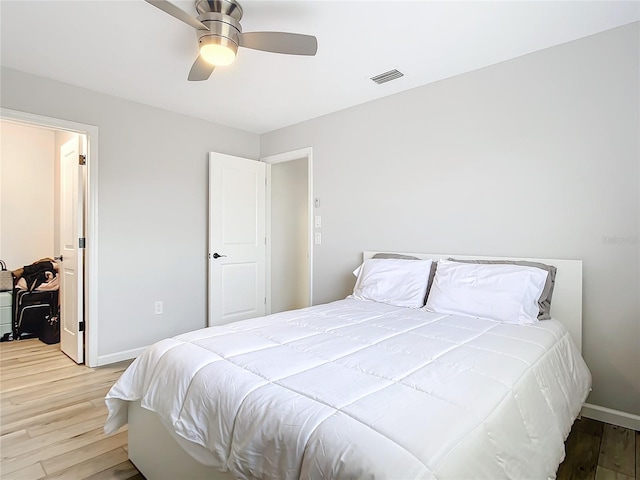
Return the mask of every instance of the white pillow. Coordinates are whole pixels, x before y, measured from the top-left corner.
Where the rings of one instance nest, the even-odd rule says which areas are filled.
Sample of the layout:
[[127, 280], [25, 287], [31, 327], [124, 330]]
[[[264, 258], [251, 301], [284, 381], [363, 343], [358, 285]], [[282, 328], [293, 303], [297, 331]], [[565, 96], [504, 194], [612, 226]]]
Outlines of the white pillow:
[[508, 323], [532, 324], [538, 321], [539, 308], [538, 301], [543, 290], [548, 272], [539, 268], [506, 264], [464, 264], [440, 259], [438, 263], [435, 277], [424, 310], [432, 312], [470, 316], [495, 320]]
[[418, 308], [423, 307], [432, 260], [369, 259], [364, 262], [354, 273], [358, 276], [353, 293], [352, 298], [367, 300], [403, 307]]

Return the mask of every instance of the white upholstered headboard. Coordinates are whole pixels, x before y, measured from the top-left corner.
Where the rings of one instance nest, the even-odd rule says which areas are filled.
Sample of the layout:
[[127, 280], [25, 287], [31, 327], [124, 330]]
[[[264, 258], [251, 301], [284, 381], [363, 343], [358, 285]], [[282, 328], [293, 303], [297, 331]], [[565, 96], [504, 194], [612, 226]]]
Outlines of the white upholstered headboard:
[[371, 259], [376, 253], [393, 253], [412, 256], [422, 259], [428, 259], [437, 260], [450, 258], [467, 259], [498, 260], [522, 260], [542, 263], [555, 266], [557, 271], [551, 306], [551, 316], [561, 322], [566, 327], [579, 350], [582, 350], [582, 260], [547, 259], [512, 257], [497, 257], [473, 256], [450, 254], [437, 254], [390, 252], [364, 251], [363, 260]]

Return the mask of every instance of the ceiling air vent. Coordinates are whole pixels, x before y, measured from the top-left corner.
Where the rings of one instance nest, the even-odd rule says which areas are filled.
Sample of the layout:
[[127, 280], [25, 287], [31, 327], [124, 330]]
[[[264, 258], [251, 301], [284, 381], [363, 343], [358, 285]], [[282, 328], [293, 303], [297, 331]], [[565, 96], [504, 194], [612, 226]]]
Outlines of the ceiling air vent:
[[371, 77], [371, 80], [378, 84], [382, 84], [401, 77], [405, 75], [396, 69], [394, 69], [387, 72]]

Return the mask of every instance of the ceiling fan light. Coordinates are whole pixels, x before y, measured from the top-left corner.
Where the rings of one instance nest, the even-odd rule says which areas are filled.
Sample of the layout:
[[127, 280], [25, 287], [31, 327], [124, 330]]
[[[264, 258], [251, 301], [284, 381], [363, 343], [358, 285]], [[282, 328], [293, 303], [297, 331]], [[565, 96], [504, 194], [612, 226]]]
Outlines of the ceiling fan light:
[[236, 56], [237, 48], [236, 44], [223, 37], [212, 37], [214, 36], [204, 39], [200, 42], [200, 55], [206, 62], [216, 66], [216, 67], [229, 65], [234, 62]]

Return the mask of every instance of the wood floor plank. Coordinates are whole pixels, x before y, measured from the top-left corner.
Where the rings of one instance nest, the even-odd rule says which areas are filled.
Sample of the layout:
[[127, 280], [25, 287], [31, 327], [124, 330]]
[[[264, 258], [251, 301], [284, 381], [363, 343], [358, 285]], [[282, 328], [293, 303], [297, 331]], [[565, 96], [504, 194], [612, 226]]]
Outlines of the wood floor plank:
[[12, 357], [18, 355], [22, 357], [28, 352], [38, 353], [47, 351], [60, 350], [59, 344], [43, 345], [38, 344], [39, 340], [34, 338], [35, 339], [29, 339], [17, 341], [9, 343], [2, 342], [0, 345], [0, 357]]
[[87, 402], [72, 405], [60, 409], [56, 411], [51, 411], [28, 418], [21, 418], [21, 419], [9, 422], [4, 417], [0, 417], [0, 435], [2, 435], [27, 428], [32, 425], [47, 424], [57, 418], [73, 418], [75, 414], [83, 410], [96, 408]]
[[19, 441], [14, 441], [3, 444], [0, 453], [0, 458], [11, 458], [19, 456], [21, 454], [40, 449], [54, 444], [58, 442], [81, 434], [84, 432], [99, 428], [104, 425], [104, 416], [100, 415], [82, 422], [66, 426], [48, 433], [36, 436], [32, 438], [28, 437]]
[[14, 390], [10, 392], [2, 392], [1, 395], [4, 400], [12, 400], [17, 397], [23, 398], [28, 395], [31, 399], [57, 393], [66, 392], [80, 388], [82, 388], [95, 382], [111, 378], [114, 382], [119, 376], [117, 372], [96, 370], [92, 373], [83, 372], [83, 374], [67, 378], [56, 380], [49, 383], [29, 386], [24, 386], [20, 389]]
[[2, 480], [38, 480], [46, 477], [46, 474], [41, 464], [39, 463], [35, 463], [16, 471], [12, 472], [5, 472], [4, 470], [0, 470], [2, 476]]
[[7, 343], [5, 342], [0, 343], [0, 362], [4, 363], [4, 362], [18, 359], [21, 361], [26, 361], [35, 358], [41, 358], [46, 355], [60, 353], [59, 346], [50, 346], [53, 347], [44, 349], [36, 343], [40, 340], [35, 339], [18, 342]]
[[596, 471], [595, 480], [634, 480], [634, 478], [618, 472], [599, 466], [598, 466]]
[[560, 466], [557, 473], [557, 480], [593, 480], [595, 476], [597, 466], [603, 428], [602, 423], [587, 418], [583, 418], [575, 421], [570, 434], [565, 444], [566, 454], [565, 460]]
[[36, 413], [43, 413], [55, 410], [78, 403], [88, 402], [95, 406], [100, 406], [104, 405], [104, 390], [112, 383], [108, 381], [102, 382], [95, 386], [70, 392], [63, 392], [36, 398], [17, 404], [10, 403], [2, 408], [2, 414], [0, 418], [8, 418], [10, 415], [14, 420], [19, 420], [21, 416], [28, 417]]
[[50, 372], [43, 372], [23, 377], [24, 378], [16, 378], [2, 382], [2, 389], [3, 393], [6, 393], [21, 389], [25, 387], [34, 386], [41, 386], [47, 384], [53, 381], [76, 377], [77, 376], [90, 375], [94, 374], [92, 370], [85, 367], [81, 368], [77, 368], [57, 370]]
[[82, 388], [72, 389], [74, 388], [68, 388], [62, 391], [58, 391], [52, 392], [46, 391], [39, 395], [27, 395], [15, 396], [3, 404], [9, 409], [24, 408], [29, 408], [36, 405], [42, 405], [46, 403], [50, 403], [61, 404], [68, 400], [73, 400], [77, 402], [90, 401], [98, 395], [96, 392], [107, 392], [118, 376], [114, 374], [113, 377], [106, 377], [90, 384]]
[[[87, 479], [100, 472], [111, 469], [114, 465], [118, 465], [127, 462], [127, 454], [121, 447], [102, 454], [91, 459], [74, 465], [66, 469], [45, 477], [46, 480], [55, 479], [66, 479], [70, 480]], [[129, 463], [134, 471], [131, 475], [118, 477], [105, 477], [108, 478], [118, 478], [127, 479], [138, 473], [134, 466]]]
[[43, 352], [39, 355], [33, 355], [25, 358], [20, 356], [13, 358], [5, 358], [0, 360], [0, 364], [3, 368], [3, 373], [17, 367], [36, 365], [46, 361], [58, 360], [63, 358], [69, 358], [64, 355], [60, 355], [61, 351], [51, 351], [49, 352]]
[[107, 410], [105, 406], [98, 408], [94, 407], [89, 403], [83, 403], [85, 408], [73, 415], [69, 415], [62, 417], [55, 417], [51, 418], [46, 422], [37, 422], [27, 427], [28, 432], [32, 438], [55, 431], [67, 425], [71, 425], [84, 422], [92, 418], [101, 417], [106, 420]]
[[0, 436], [0, 454], [7, 446], [18, 442], [27, 441], [31, 438], [26, 430], [27, 429], [23, 429], [6, 434]]
[[573, 432], [575, 431], [598, 436], [602, 438], [604, 423], [599, 421], [584, 417], [576, 420], [573, 425], [571, 431]]
[[135, 476], [139, 473], [135, 467], [128, 460], [97, 473], [88, 477], [84, 480], [128, 480]]
[[95, 397], [95, 393], [92, 395], [88, 395], [90, 398], [85, 397], [74, 402], [73, 399], [69, 400], [61, 401], [59, 405], [55, 403], [46, 401], [41, 401], [26, 407], [12, 405], [3, 409], [0, 419], [4, 422], [11, 423], [30, 418], [35, 414], [42, 414], [52, 412], [60, 411], [60, 409], [79, 403], [87, 403], [96, 406], [90, 403]]
[[[36, 462], [41, 462], [45, 472], [50, 473], [47, 469], [45, 462], [51, 459], [59, 458], [61, 456], [79, 449], [85, 448], [103, 439], [104, 435], [102, 428], [97, 428], [93, 430], [85, 432], [72, 438], [68, 438], [64, 440], [35, 451], [26, 452], [15, 457], [7, 458], [2, 458], [1, 468], [3, 473], [8, 473], [16, 471]], [[117, 448], [117, 444], [112, 448]]]
[[[43, 468], [48, 475], [71, 468], [75, 465], [86, 462], [115, 449], [120, 449], [124, 458], [115, 463], [121, 463], [127, 459], [127, 454], [122, 447], [128, 442], [128, 432], [125, 431], [106, 437], [100, 428], [100, 437], [73, 450], [54, 456], [42, 461]], [[112, 465], [108, 465], [97, 470], [91, 473], [96, 473]]]
[[605, 468], [630, 477], [635, 477], [635, 439], [636, 435], [634, 431], [626, 428], [607, 424], [604, 427], [599, 459], [598, 465]]
[[45, 362], [35, 362], [25, 365], [20, 365], [4, 369], [0, 375], [0, 381], [4, 382], [18, 378], [23, 378], [28, 375], [32, 375], [45, 372], [50, 372], [59, 369], [66, 368], [74, 364], [72, 360], [63, 355], [56, 354], [55, 356]]

